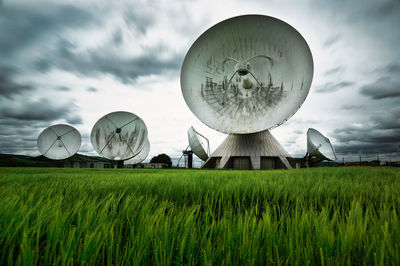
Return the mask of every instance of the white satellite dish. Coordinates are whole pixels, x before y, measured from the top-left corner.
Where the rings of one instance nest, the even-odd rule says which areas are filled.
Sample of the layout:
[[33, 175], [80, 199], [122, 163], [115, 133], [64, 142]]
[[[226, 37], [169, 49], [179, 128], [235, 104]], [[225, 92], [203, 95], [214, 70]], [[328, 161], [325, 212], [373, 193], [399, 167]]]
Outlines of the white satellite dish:
[[[209, 157], [209, 148], [208, 139], [199, 133], [191, 126], [188, 130], [188, 137], [189, 145], [194, 154], [199, 158], [204, 161], [206, 161]], [[201, 138], [205, 141], [207, 142], [207, 146], [205, 149], [204, 144], [201, 140]]]
[[330, 140], [323, 135], [318, 131], [316, 129], [310, 128], [309, 128], [307, 132], [307, 153], [312, 156], [318, 159], [323, 160], [328, 160], [333, 161], [337, 159], [336, 155], [330, 142]]
[[98, 120], [91, 131], [91, 142], [93, 147], [99, 155], [112, 160], [125, 160], [136, 156], [143, 148], [147, 139], [147, 128], [143, 120], [138, 116], [132, 113], [121, 111], [120, 111], [107, 114]]
[[125, 164], [136, 164], [140, 163], [146, 159], [149, 154], [150, 150], [150, 143], [148, 139], [147, 139], [144, 146], [141, 151], [137, 155], [130, 159], [126, 161], [125, 160]]
[[[202, 34], [193, 44], [186, 55], [181, 69], [181, 87], [183, 96], [189, 108], [203, 123], [216, 130], [233, 135], [218, 148], [218, 154], [213, 153], [203, 167], [232, 168], [250, 168], [254, 169], [275, 167], [283, 164], [286, 169], [291, 167], [286, 157], [290, 156], [280, 145], [273, 137], [268, 130], [281, 124], [294, 114], [301, 106], [308, 94], [311, 85], [313, 74], [313, 61], [310, 49], [302, 36], [290, 25], [276, 18], [260, 15], [244, 15], [225, 20], [215, 25]], [[252, 138], [239, 136], [258, 133], [252, 136], [263, 143], [252, 142]], [[273, 145], [271, 153], [269, 145]], [[248, 159], [252, 161], [247, 163]]]
[[60, 160], [68, 158], [75, 154], [80, 148], [82, 139], [80, 133], [73, 127], [68, 125], [62, 124], [57, 124], [49, 127], [42, 131], [39, 136], [37, 142], [38, 149], [41, 154], [46, 157], [50, 159], [56, 160]]
[[275, 18], [261, 15], [247, 15], [230, 18], [215, 25], [202, 34], [193, 44], [185, 57], [181, 72], [181, 85], [183, 97], [191, 111], [203, 122], [210, 127], [224, 133], [233, 134], [245, 134], [257, 132], [272, 128], [284, 122], [298, 110], [304, 101], [309, 91], [313, 74], [313, 61], [309, 47], [299, 32], [288, 24]]

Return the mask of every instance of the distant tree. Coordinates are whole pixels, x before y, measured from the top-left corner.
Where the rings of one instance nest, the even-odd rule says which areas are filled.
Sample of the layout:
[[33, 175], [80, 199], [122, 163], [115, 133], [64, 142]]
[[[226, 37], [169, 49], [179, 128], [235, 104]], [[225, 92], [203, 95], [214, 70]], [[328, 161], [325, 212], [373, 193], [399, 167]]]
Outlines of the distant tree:
[[172, 164], [171, 158], [167, 155], [163, 153], [153, 157], [150, 161], [150, 163], [163, 163], [167, 164], [168, 168], [171, 168]]

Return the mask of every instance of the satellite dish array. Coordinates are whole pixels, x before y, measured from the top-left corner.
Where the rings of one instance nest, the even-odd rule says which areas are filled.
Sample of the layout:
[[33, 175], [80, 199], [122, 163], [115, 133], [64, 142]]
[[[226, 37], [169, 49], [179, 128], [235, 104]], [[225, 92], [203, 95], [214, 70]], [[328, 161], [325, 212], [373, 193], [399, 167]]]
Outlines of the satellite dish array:
[[[206, 30], [193, 44], [185, 56], [181, 71], [181, 89], [184, 100], [193, 114], [209, 127], [221, 132], [229, 134], [223, 143], [209, 156], [208, 140], [192, 127], [188, 131], [189, 145], [193, 153], [205, 162], [202, 168], [228, 168], [251, 169], [292, 168], [289, 162], [290, 155], [271, 134], [269, 130], [280, 125], [286, 121], [301, 107], [309, 92], [313, 76], [313, 58], [309, 47], [299, 32], [287, 23], [272, 17], [260, 15], [245, 15], [227, 19]], [[91, 132], [91, 143], [98, 154], [112, 160], [129, 160], [136, 163], [140, 162], [146, 158], [150, 149], [150, 144], [147, 138], [147, 128], [143, 120], [135, 114], [126, 112], [114, 112], [104, 116], [97, 121]], [[66, 159], [78, 151], [81, 141], [80, 134], [72, 127], [65, 125], [55, 125], [44, 130], [38, 138], [38, 150], [45, 156], [52, 159]], [[336, 156], [328, 139], [314, 129], [309, 129], [307, 136], [308, 158], [335, 160]], [[207, 149], [204, 145], [203, 139], [207, 140]]]
[[181, 90], [186, 103], [193, 114], [209, 127], [221, 132], [229, 134], [225, 141], [209, 156], [202, 168], [268, 169], [273, 168], [292, 168], [288, 160], [290, 156], [287, 152], [270, 133], [269, 129], [278, 126], [290, 118], [300, 107], [308, 95], [313, 75], [313, 61], [311, 52], [306, 42], [299, 32], [287, 23], [272, 17], [260, 15], [244, 15], [225, 20], [213, 26], [203, 33], [192, 45], [186, 55], [181, 70]]
[[[150, 143], [147, 137], [147, 128], [143, 120], [137, 115], [127, 112], [119, 111], [107, 114], [98, 120], [93, 127], [91, 133], [91, 142], [93, 147], [98, 154], [108, 159], [113, 160], [123, 161], [131, 159], [133, 163], [139, 163], [145, 160], [150, 150]], [[51, 159], [58, 160], [69, 158], [79, 150], [81, 143], [81, 136], [77, 130], [71, 126], [59, 124], [51, 126], [45, 129], [39, 136], [37, 144], [40, 153], [44, 156]]]

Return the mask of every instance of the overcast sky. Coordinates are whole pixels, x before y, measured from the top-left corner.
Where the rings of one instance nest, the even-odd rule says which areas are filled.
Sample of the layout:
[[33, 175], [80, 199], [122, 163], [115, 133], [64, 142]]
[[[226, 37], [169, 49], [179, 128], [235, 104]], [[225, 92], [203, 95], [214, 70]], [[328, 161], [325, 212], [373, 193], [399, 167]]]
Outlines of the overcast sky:
[[192, 125], [211, 140], [211, 152], [222, 142], [226, 135], [208, 128], [191, 113], [183, 99], [180, 86], [180, 70], [185, 54], [198, 36], [214, 24], [233, 16], [248, 14], [261, 14], [275, 17], [289, 23], [301, 33], [309, 45], [314, 58], [314, 78], [308, 97], [297, 113], [288, 122], [270, 131], [293, 156], [304, 156], [306, 149], [306, 131], [311, 126], [329, 137], [340, 158], [362, 155], [384, 156], [400, 145], [400, 1], [340, 1], [197, 1], [34, 1], [0, 0], [0, 153], [39, 155], [36, 144], [37, 137], [44, 128], [55, 123], [66, 123], [78, 128], [83, 138], [80, 153], [94, 155], [89, 136], [92, 127], [99, 118], [112, 111], [128, 111], [139, 115], [147, 124], [151, 146], [149, 158], [160, 153], [166, 153], [172, 157], [179, 157], [187, 145], [187, 129]]

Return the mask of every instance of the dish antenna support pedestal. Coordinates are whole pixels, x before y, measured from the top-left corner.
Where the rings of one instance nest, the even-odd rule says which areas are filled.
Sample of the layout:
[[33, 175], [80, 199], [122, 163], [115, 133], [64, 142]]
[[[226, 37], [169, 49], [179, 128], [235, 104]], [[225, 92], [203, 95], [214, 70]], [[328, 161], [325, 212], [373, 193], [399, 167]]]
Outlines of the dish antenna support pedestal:
[[231, 168], [236, 169], [281, 169], [292, 168], [287, 158], [291, 156], [272, 135], [268, 130], [249, 134], [229, 134], [222, 144], [212, 153], [210, 157], [205, 163], [202, 168], [206, 168], [227, 169]]

